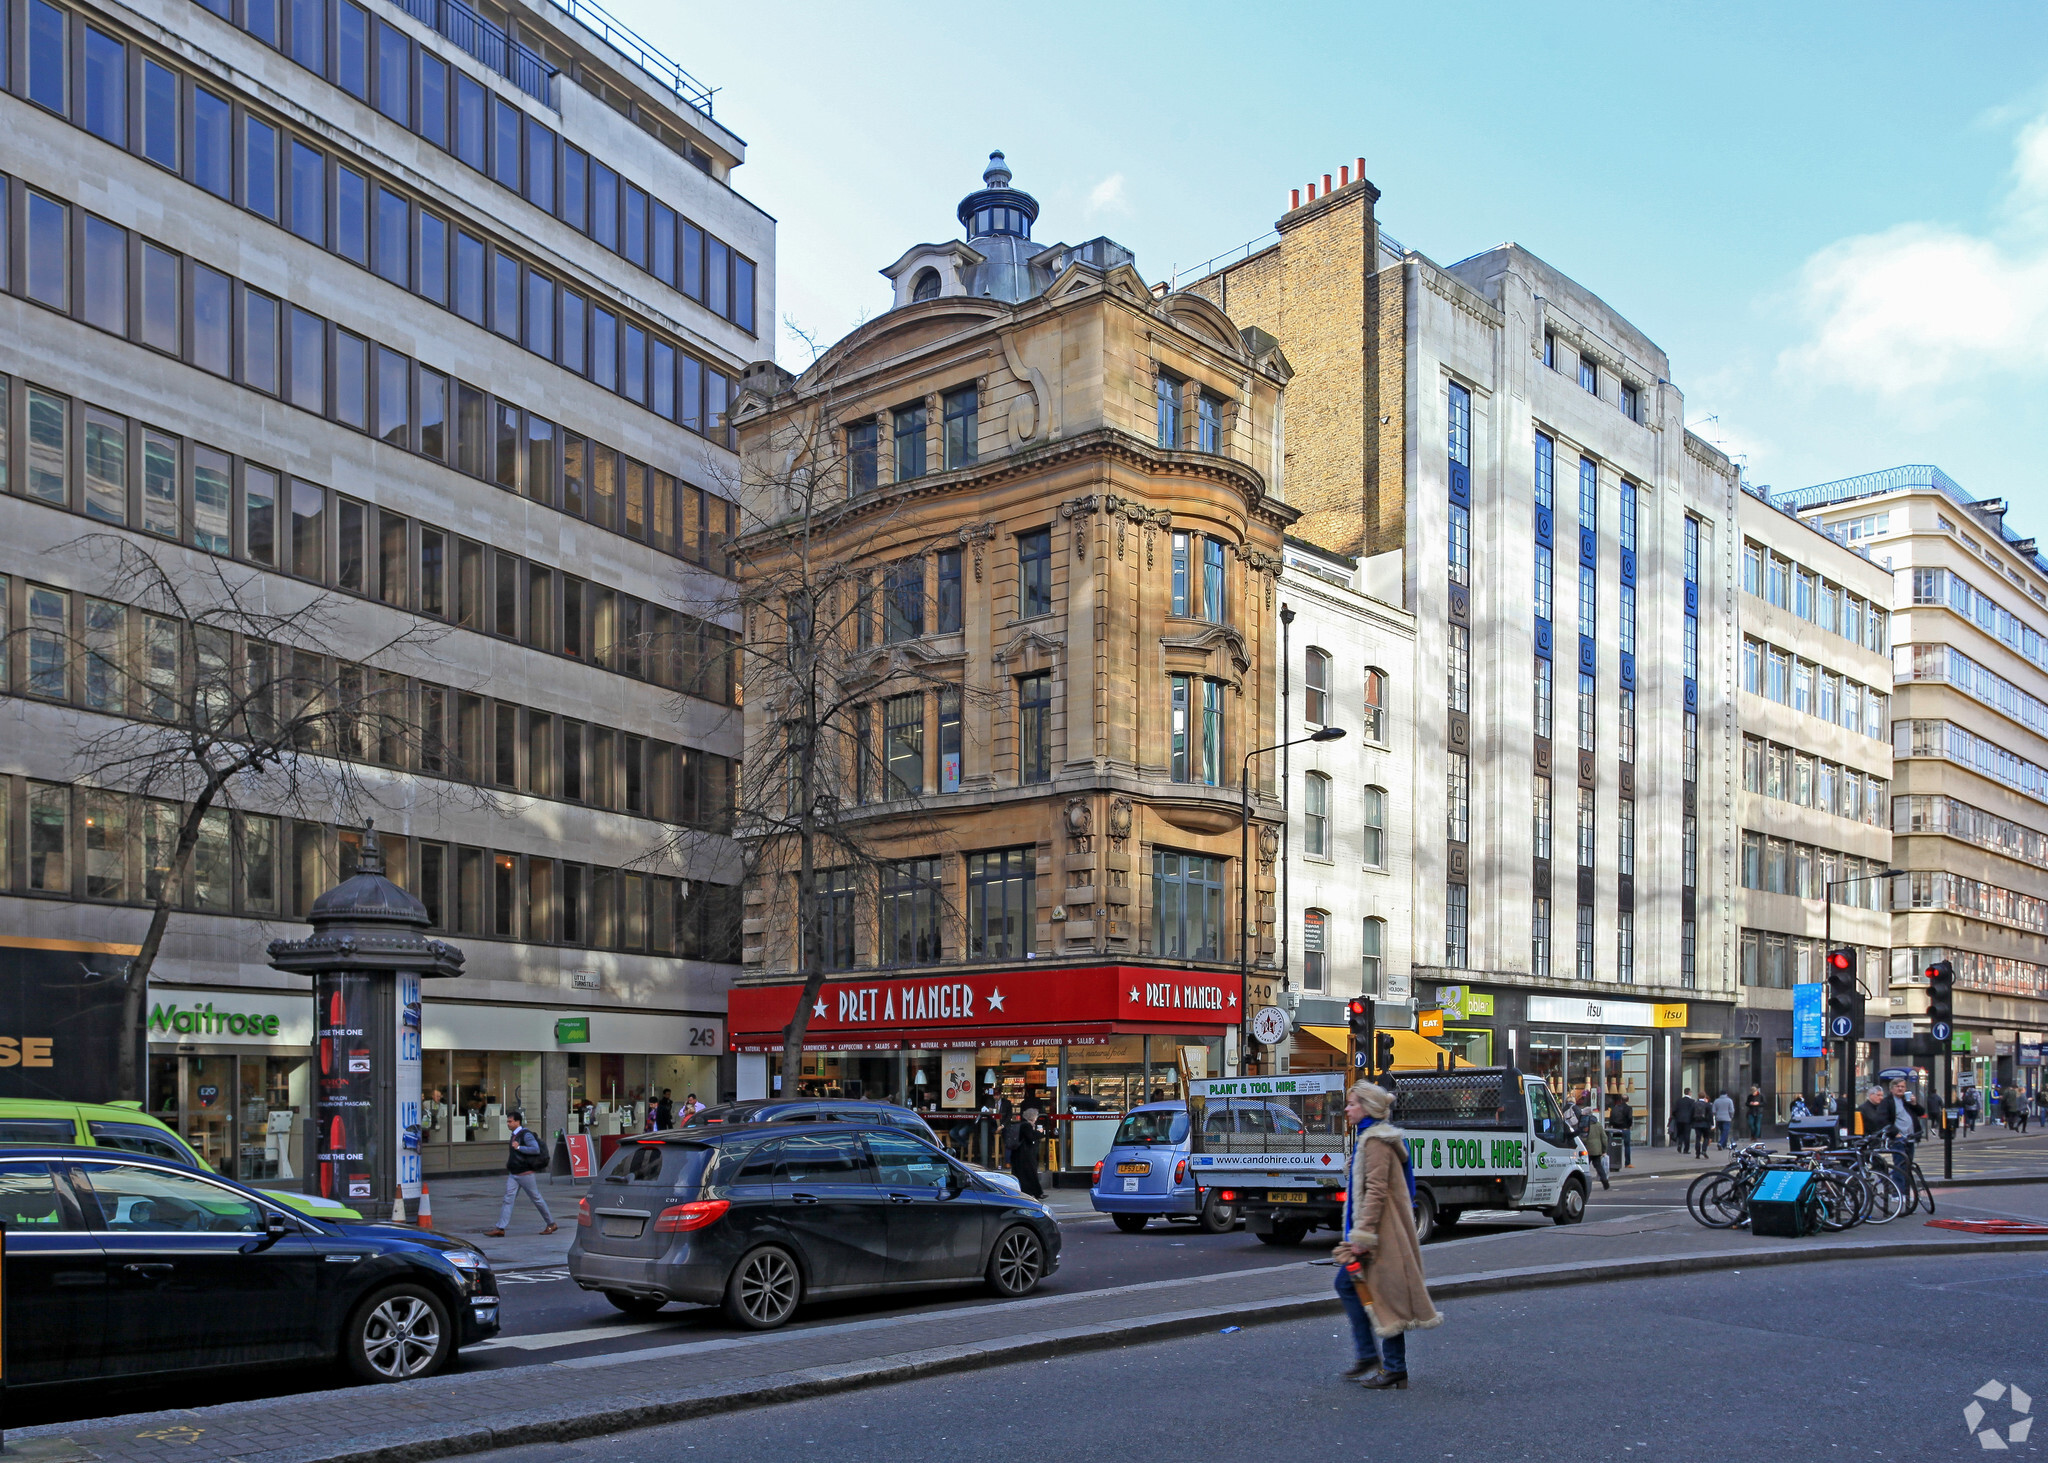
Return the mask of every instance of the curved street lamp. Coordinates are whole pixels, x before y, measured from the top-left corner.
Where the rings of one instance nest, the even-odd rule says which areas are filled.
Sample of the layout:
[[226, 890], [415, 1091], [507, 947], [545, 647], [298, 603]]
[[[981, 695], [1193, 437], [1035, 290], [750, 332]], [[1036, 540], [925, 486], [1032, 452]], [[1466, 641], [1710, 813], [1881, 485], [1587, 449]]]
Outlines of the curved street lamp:
[[[1253, 758], [1297, 744], [1330, 742], [1342, 739], [1346, 734], [1342, 726], [1323, 726], [1311, 735], [1281, 742], [1247, 752], [1242, 760], [1240, 780], [1241, 801], [1240, 910], [1239, 938], [1240, 956], [1240, 999], [1244, 1001], [1249, 969], [1248, 948], [1250, 869], [1249, 856], [1249, 764]], [[1241, 1020], [1248, 1023], [1250, 1012], [1241, 1008]]]

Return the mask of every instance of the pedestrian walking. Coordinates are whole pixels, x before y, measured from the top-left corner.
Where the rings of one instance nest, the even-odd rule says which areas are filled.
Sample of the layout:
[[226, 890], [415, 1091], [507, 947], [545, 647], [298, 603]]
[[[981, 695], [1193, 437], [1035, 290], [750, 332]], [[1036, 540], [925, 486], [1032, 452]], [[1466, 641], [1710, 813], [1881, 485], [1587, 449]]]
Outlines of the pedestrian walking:
[[1345, 1111], [1357, 1134], [1346, 1193], [1343, 1241], [1332, 1251], [1338, 1263], [1334, 1284], [1352, 1325], [1355, 1361], [1347, 1374], [1368, 1390], [1407, 1388], [1406, 1332], [1440, 1326], [1442, 1318], [1431, 1302], [1413, 1216], [1414, 1180], [1401, 1130], [1387, 1120], [1394, 1094], [1361, 1081], [1350, 1088]]
[[1963, 1088], [1960, 1103], [1964, 1137], [1969, 1136], [1973, 1132], [1980, 1110], [1977, 1089], [1973, 1086]]
[[675, 1109], [671, 1089], [663, 1088], [657, 1106], [657, 1118], [659, 1130], [666, 1131], [674, 1127]]
[[1602, 1122], [1589, 1116], [1582, 1126], [1580, 1135], [1590, 1163], [1604, 1190], [1611, 1187], [1608, 1175], [1608, 1141], [1606, 1129]]
[[1718, 1139], [1719, 1151], [1729, 1151], [1736, 1102], [1725, 1089], [1711, 1104], [1711, 1115]]
[[1607, 1123], [1611, 1148], [1618, 1146], [1622, 1156], [1622, 1169], [1632, 1168], [1632, 1140], [1633, 1110], [1624, 1095], [1617, 1093], [1610, 1100], [1607, 1115]]
[[1672, 1106], [1669, 1122], [1670, 1139], [1681, 1155], [1686, 1154], [1690, 1145], [1695, 1101], [1689, 1088], [1684, 1088], [1680, 1097]]
[[2016, 1133], [2024, 1130], [2027, 1104], [2025, 1095], [2016, 1083], [2005, 1084], [2002, 1095], [2003, 1121], [2008, 1130]]
[[1891, 1106], [1890, 1121], [1883, 1131], [1895, 1160], [1892, 1175], [1893, 1185], [1903, 1194], [1911, 1194], [1911, 1174], [1917, 1143], [1924, 1126], [1925, 1110], [1912, 1096], [1905, 1078], [1894, 1078], [1890, 1084], [1889, 1099]]
[[1788, 1121], [1795, 1122], [1809, 1118], [1811, 1114], [1803, 1094], [1794, 1096], [1788, 1112]]
[[1706, 1158], [1709, 1138], [1714, 1120], [1714, 1106], [1703, 1090], [1697, 1098], [1693, 1116], [1694, 1156], [1702, 1159]]
[[1025, 1108], [1009, 1131], [1009, 1166], [1024, 1192], [1034, 1198], [1042, 1198], [1044, 1193], [1038, 1175], [1038, 1146], [1039, 1136], [1036, 1125], [1037, 1109]]
[[1753, 1141], [1761, 1139], [1765, 1101], [1760, 1086], [1753, 1084], [1745, 1102], [1745, 1107], [1749, 1137]]
[[515, 1109], [507, 1113], [509, 1145], [504, 1192], [500, 1213], [496, 1226], [484, 1232], [488, 1237], [503, 1237], [512, 1216], [517, 1196], [523, 1192], [538, 1210], [544, 1222], [543, 1235], [556, 1233], [558, 1227], [538, 1186], [536, 1174], [549, 1166], [549, 1158], [539, 1136], [524, 1125], [522, 1112]]

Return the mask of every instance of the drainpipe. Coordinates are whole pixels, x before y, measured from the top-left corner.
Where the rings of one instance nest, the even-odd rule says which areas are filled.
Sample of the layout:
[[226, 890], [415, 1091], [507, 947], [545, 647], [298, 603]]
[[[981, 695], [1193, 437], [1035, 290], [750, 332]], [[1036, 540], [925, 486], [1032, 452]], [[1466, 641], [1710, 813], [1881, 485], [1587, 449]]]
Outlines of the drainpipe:
[[[1289, 901], [1289, 861], [1291, 850], [1291, 818], [1285, 815], [1290, 811], [1290, 772], [1291, 750], [1283, 745], [1281, 753], [1281, 776], [1279, 795], [1283, 811], [1279, 855], [1279, 878], [1280, 900], [1276, 923], [1276, 959], [1283, 989], [1290, 988]], [[1290, 739], [1291, 725], [1290, 703], [1291, 671], [1290, 630], [1296, 614], [1284, 601], [1279, 610], [1282, 638], [1279, 739], [1284, 743]]]

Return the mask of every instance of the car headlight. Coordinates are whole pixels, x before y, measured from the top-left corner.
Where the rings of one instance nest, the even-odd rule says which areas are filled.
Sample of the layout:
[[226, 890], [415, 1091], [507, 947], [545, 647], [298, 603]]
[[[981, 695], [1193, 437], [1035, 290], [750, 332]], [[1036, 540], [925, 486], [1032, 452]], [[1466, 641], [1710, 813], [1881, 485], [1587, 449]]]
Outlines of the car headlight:
[[445, 1256], [449, 1262], [473, 1280], [478, 1274], [488, 1272], [490, 1263], [481, 1252], [463, 1250], [444, 1251]]

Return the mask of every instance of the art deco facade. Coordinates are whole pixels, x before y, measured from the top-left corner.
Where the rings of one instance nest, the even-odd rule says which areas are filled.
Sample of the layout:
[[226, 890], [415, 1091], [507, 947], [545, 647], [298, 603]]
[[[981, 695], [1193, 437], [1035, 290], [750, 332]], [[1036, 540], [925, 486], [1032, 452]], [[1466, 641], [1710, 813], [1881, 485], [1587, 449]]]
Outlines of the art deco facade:
[[[1048, 246], [1030, 241], [1037, 203], [1017, 189], [999, 156], [960, 212], [966, 240], [916, 246], [889, 267], [894, 307], [838, 343], [798, 378], [751, 377], [736, 416], [748, 469], [749, 528], [740, 545], [749, 595], [746, 724], [750, 774], [790, 757], [799, 685], [773, 668], [785, 639], [834, 634], [834, 683], [818, 695], [845, 711], [818, 731], [843, 825], [873, 856], [818, 860], [829, 996], [812, 1015], [806, 1090], [893, 1092], [944, 1108], [937, 1064], [964, 1064], [975, 1094], [1023, 1095], [1066, 1074], [1115, 1105], [1195, 1071], [1219, 1072], [1242, 1014], [1236, 976], [1241, 885], [1239, 771], [1244, 752], [1273, 740], [1281, 535], [1295, 515], [1281, 499], [1280, 404], [1289, 369], [1277, 348], [1195, 295], [1154, 294], [1113, 241]], [[773, 857], [747, 890], [746, 979], [731, 1008], [741, 1050], [779, 1050], [802, 960], [793, 874]], [[1270, 953], [1278, 808], [1267, 773], [1254, 769], [1254, 962]], [[904, 992], [943, 972], [967, 996], [941, 1011]], [[793, 828], [779, 792], [763, 790], [768, 806], [741, 809], [751, 827]], [[824, 475], [809, 509], [792, 511], [793, 472]], [[798, 592], [817, 596], [797, 621], [784, 606]], [[800, 567], [831, 566], [828, 584]]]
[[[320, 0], [275, 4], [13, 0], [6, 56], [0, 383], [0, 600], [10, 635], [0, 711], [0, 915], [13, 934], [132, 948], [143, 936], [179, 809], [79, 782], [78, 746], [120, 719], [186, 716], [193, 673], [221, 656], [254, 666], [264, 645], [216, 642], [128, 601], [81, 538], [112, 534], [198, 587], [216, 570], [280, 611], [331, 596], [330, 636], [299, 648], [313, 682], [378, 685], [418, 735], [325, 748], [361, 761], [365, 806], [281, 809], [250, 793], [207, 822], [152, 982], [149, 1104], [229, 1174], [290, 1183], [298, 1173], [313, 1022], [307, 988], [270, 970], [263, 954], [352, 863], [361, 817], [375, 816], [392, 869], [469, 959], [461, 979], [435, 983], [425, 1014], [426, 1169], [499, 1168], [504, 1107], [518, 1103], [546, 1131], [572, 1125], [572, 1103], [626, 1104], [650, 1085], [705, 1090], [715, 1084], [730, 963], [711, 935], [738, 865], [720, 834], [740, 741], [730, 682], [682, 667], [723, 664], [732, 452], [719, 414], [774, 314], [772, 221], [733, 188], [745, 151], [675, 69], [656, 74], [552, 3], [456, 6]], [[647, 861], [682, 826], [701, 835], [687, 861]], [[416, 625], [430, 631], [413, 654], [372, 654]]]

